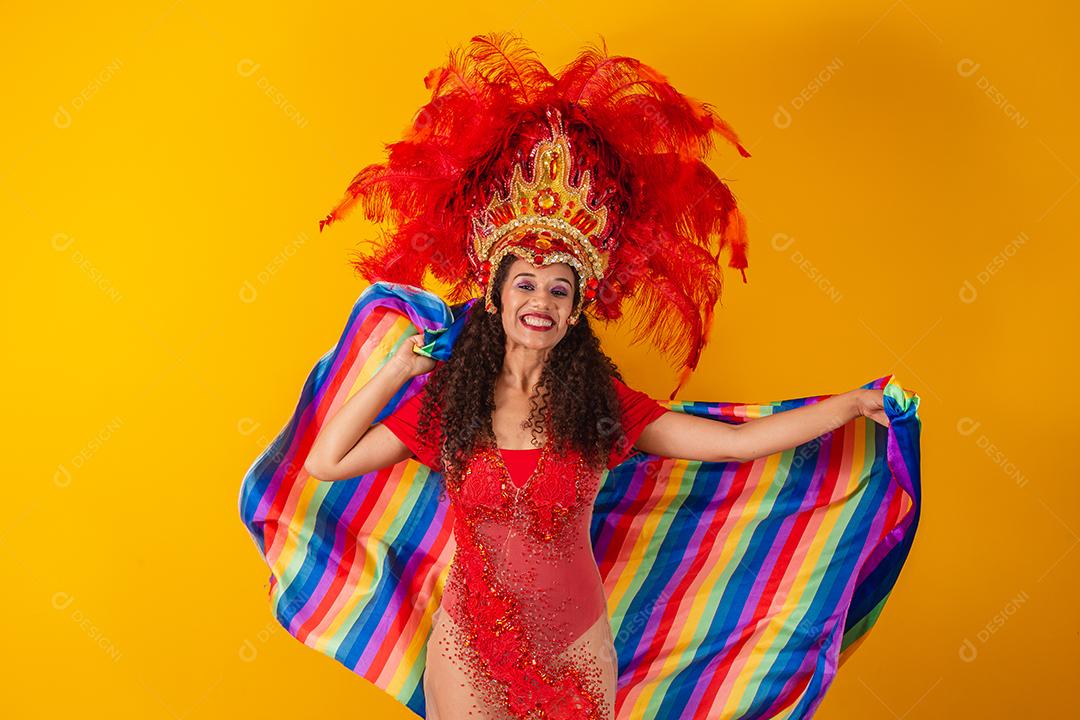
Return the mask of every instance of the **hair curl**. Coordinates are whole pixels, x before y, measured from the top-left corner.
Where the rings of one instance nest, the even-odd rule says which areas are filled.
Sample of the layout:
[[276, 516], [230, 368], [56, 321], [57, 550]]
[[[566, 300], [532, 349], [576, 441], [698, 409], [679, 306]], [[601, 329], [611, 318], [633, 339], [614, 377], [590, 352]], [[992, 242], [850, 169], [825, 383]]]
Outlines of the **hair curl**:
[[[498, 267], [493, 286], [493, 299], [498, 313], [486, 313], [481, 302], [474, 303], [448, 360], [433, 369], [426, 385], [418, 419], [418, 433], [423, 437], [438, 431], [433, 444], [440, 448], [445, 479], [456, 484], [471, 454], [479, 445], [495, 443], [493, 424], [495, 382], [503, 366], [506, 338], [502, 322], [501, 290], [516, 256], [508, 253]], [[623, 379], [615, 363], [604, 352], [584, 312], [550, 353], [541, 373], [537, 388], [530, 399], [530, 414], [524, 425], [532, 428], [532, 444], [538, 446], [549, 421], [551, 426], [545, 437], [557, 453], [573, 447], [597, 472], [606, 466], [608, 455], [623, 436], [619, 401], [612, 378]], [[580, 302], [574, 268], [575, 309]], [[446, 497], [444, 484], [439, 497]]]

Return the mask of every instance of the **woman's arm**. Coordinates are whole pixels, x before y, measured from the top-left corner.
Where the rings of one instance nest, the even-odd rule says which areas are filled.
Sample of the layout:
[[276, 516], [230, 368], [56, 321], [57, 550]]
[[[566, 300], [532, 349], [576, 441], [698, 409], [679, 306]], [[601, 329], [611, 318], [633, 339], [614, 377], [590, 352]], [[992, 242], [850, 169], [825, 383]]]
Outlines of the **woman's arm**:
[[864, 415], [884, 425], [889, 424], [883, 409], [882, 390], [860, 389], [832, 396], [812, 404], [735, 424], [669, 411], [652, 422], [643, 430], [635, 446], [646, 453], [667, 457], [714, 462], [745, 462], [795, 447], [843, 425], [855, 417]]
[[416, 335], [404, 342], [396, 353], [324, 424], [315, 440], [304, 464], [305, 470], [317, 479], [324, 481], [337, 481], [351, 478], [398, 463], [410, 457], [412, 453], [397, 436], [381, 424], [372, 427], [372, 421], [380, 411], [408, 380], [416, 375], [432, 370], [435, 360], [413, 353], [412, 347], [422, 342], [422, 336]]

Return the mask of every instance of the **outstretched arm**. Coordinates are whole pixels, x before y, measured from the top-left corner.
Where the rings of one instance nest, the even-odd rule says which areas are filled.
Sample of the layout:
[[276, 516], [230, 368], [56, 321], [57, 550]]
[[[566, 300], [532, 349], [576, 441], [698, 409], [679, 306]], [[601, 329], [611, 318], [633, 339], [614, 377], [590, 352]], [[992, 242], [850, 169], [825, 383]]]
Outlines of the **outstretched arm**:
[[870, 390], [861, 388], [832, 396], [812, 404], [744, 422], [737, 425], [672, 411], [667, 412], [646, 426], [634, 446], [644, 452], [660, 456], [712, 462], [745, 462], [795, 447], [843, 425], [855, 417], [864, 415], [884, 425], [889, 424], [883, 409], [882, 390]]

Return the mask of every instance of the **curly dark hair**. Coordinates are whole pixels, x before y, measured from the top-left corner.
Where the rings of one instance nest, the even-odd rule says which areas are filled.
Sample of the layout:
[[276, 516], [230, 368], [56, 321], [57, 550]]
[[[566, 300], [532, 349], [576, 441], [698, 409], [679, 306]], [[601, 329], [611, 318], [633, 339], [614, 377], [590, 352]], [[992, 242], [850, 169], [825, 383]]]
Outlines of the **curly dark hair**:
[[[431, 443], [440, 449], [445, 478], [452, 483], [457, 482], [474, 448], [496, 441], [492, 424], [495, 382], [503, 366], [506, 338], [502, 322], [501, 290], [516, 256], [510, 253], [502, 259], [495, 276], [492, 295], [498, 313], [485, 312], [481, 298], [472, 307], [448, 360], [434, 368], [426, 385], [418, 419], [418, 434], [429, 437], [436, 427], [439, 435]], [[611, 451], [623, 437], [619, 400], [612, 378], [623, 380], [616, 365], [604, 352], [584, 312], [547, 357], [536, 391], [530, 399], [530, 415], [525, 425], [532, 428], [532, 444], [538, 446], [548, 420], [552, 423], [546, 438], [556, 452], [574, 447], [595, 470], [602, 470]], [[574, 268], [574, 309], [581, 300], [577, 292], [577, 274]], [[445, 484], [439, 494], [445, 498]]]

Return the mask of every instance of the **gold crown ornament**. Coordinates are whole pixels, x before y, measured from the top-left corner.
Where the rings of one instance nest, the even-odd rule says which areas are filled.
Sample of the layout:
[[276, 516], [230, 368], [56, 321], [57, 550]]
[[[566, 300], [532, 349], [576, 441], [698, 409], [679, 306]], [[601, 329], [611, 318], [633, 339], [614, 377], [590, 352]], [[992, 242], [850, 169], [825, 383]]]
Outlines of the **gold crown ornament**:
[[494, 273], [505, 255], [512, 253], [536, 266], [565, 262], [577, 270], [579, 303], [568, 319], [570, 325], [576, 324], [582, 310], [596, 295], [599, 284], [607, 271], [611, 250], [604, 241], [609, 230], [609, 209], [605, 206], [591, 207], [588, 200], [591, 189], [590, 170], [584, 170], [576, 187], [571, 183], [573, 160], [569, 138], [562, 129], [561, 117], [557, 109], [549, 108], [551, 137], [540, 140], [531, 150], [531, 182], [524, 179], [520, 163], [515, 164], [505, 193], [496, 192], [485, 208], [473, 217], [471, 246], [479, 284], [484, 287], [485, 310], [490, 313], [497, 312], [492, 298]]

